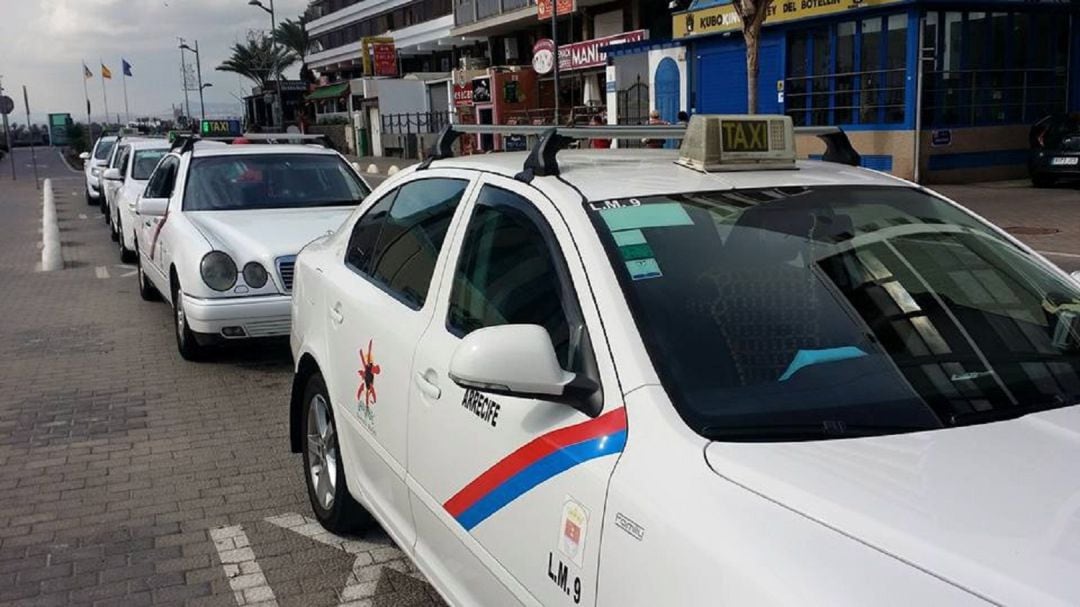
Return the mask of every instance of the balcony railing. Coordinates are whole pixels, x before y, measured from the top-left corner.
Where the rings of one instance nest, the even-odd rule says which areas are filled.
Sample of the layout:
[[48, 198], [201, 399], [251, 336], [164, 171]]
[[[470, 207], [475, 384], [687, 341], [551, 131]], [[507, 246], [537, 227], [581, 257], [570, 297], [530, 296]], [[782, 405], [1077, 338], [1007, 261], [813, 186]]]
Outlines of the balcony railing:
[[531, 6], [535, 6], [537, 0], [456, 0], [454, 9], [455, 19], [455, 25], [460, 26], [473, 23]]

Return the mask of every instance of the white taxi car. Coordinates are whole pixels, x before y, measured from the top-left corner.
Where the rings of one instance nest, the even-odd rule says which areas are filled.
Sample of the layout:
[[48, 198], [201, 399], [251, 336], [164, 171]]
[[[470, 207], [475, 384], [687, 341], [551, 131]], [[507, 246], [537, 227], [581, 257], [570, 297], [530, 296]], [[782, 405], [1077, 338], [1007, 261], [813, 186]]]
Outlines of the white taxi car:
[[101, 205], [100, 179], [105, 166], [108, 162], [117, 136], [110, 136], [102, 136], [97, 139], [91, 151], [80, 154], [80, 158], [84, 161], [84, 174], [86, 193], [86, 200], [88, 205]]
[[301, 452], [314, 516], [330, 531], [355, 530], [376, 519], [453, 605], [1074, 605], [1080, 603], [1080, 300], [1080, 285], [1012, 237], [929, 190], [884, 174], [834, 163], [794, 160], [790, 117], [693, 117], [682, 150], [565, 151], [555, 158], [555, 134], [532, 152], [441, 158], [394, 176], [377, 189], [336, 233], [310, 244], [298, 257], [294, 282], [292, 345], [296, 363], [290, 416], [292, 448]]
[[108, 203], [108, 217], [107, 221], [111, 228], [111, 237], [118, 243], [121, 261], [126, 262], [135, 261], [136, 220], [135, 213], [135, 203], [146, 187], [147, 183], [157, 164], [170, 148], [170, 143], [161, 139], [151, 139], [133, 140], [124, 139], [117, 146], [119, 156], [116, 168], [106, 169], [103, 174], [104, 189]]
[[283, 337], [289, 335], [293, 258], [306, 243], [339, 227], [370, 189], [339, 153], [311, 145], [226, 145], [219, 142], [185, 139], [159, 161], [135, 207], [137, 223], [133, 245], [137, 253], [140, 295], [149, 301], [159, 292], [173, 307], [178, 352], [186, 359], [197, 360], [205, 356], [208, 346], [225, 341], [259, 337]]

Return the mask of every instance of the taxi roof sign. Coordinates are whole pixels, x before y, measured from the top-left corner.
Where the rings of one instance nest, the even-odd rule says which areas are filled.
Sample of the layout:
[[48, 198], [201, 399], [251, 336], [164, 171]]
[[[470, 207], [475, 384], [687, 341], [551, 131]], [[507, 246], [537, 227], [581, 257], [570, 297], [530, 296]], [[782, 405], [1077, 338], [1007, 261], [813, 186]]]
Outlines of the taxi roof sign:
[[680, 151], [679, 164], [701, 171], [752, 170], [779, 168], [793, 168], [795, 159], [793, 123], [790, 117], [779, 115], [715, 115], [699, 114], [691, 117]]

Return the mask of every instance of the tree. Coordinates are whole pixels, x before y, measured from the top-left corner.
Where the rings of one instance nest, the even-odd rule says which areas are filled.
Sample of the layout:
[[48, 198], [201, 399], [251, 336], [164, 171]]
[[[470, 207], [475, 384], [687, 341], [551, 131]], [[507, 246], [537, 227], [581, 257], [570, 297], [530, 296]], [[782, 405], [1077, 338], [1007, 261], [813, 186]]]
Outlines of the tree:
[[763, 24], [773, 0], [733, 0], [733, 5], [736, 13], [739, 17], [742, 25], [742, 30], [746, 47], [747, 89], [748, 113], [753, 114], [757, 113], [758, 102], [757, 95], [758, 91], [760, 34]]
[[294, 56], [294, 61], [300, 61], [300, 79], [306, 79], [308, 68], [306, 62], [306, 57], [311, 47], [311, 41], [306, 28], [306, 18], [302, 15], [297, 19], [288, 19], [279, 23], [274, 33], [274, 37], [278, 44], [286, 49]]
[[288, 67], [297, 62], [298, 58], [291, 50], [273, 44], [272, 38], [261, 33], [251, 33], [244, 43], [233, 44], [231, 56], [220, 64], [215, 70], [236, 73], [251, 80], [261, 87], [266, 88], [272, 80], [272, 75], [275, 69], [279, 73]]

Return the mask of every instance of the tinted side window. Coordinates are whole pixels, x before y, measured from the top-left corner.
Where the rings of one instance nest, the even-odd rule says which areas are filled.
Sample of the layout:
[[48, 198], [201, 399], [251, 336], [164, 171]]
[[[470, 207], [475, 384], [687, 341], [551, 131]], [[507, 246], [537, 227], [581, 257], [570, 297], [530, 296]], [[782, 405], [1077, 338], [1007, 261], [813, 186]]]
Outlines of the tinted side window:
[[121, 155], [118, 163], [121, 176], [126, 177], [127, 174], [127, 170], [131, 154], [131, 146], [125, 146], [121, 151]]
[[578, 352], [582, 330], [580, 318], [566, 275], [564, 262], [553, 251], [555, 240], [548, 226], [529, 202], [516, 194], [486, 185], [479, 195], [476, 207], [466, 233], [453, 283], [447, 323], [450, 330], [460, 335], [485, 327], [506, 324], [539, 324], [547, 329], [561, 364], [566, 370], [578, 370], [581, 361]]
[[169, 156], [162, 161], [154, 172], [147, 186], [144, 196], [148, 198], [168, 198], [171, 196], [175, 182], [176, 173], [179, 162], [175, 156]]
[[418, 309], [424, 304], [437, 259], [456, 208], [468, 184], [466, 179], [431, 178], [410, 182], [400, 188], [381, 229], [368, 272], [374, 279], [402, 297], [409, 304]]
[[355, 270], [366, 274], [383, 224], [399, 190], [394, 190], [386, 195], [367, 210], [354, 226], [345, 255], [345, 263]]

